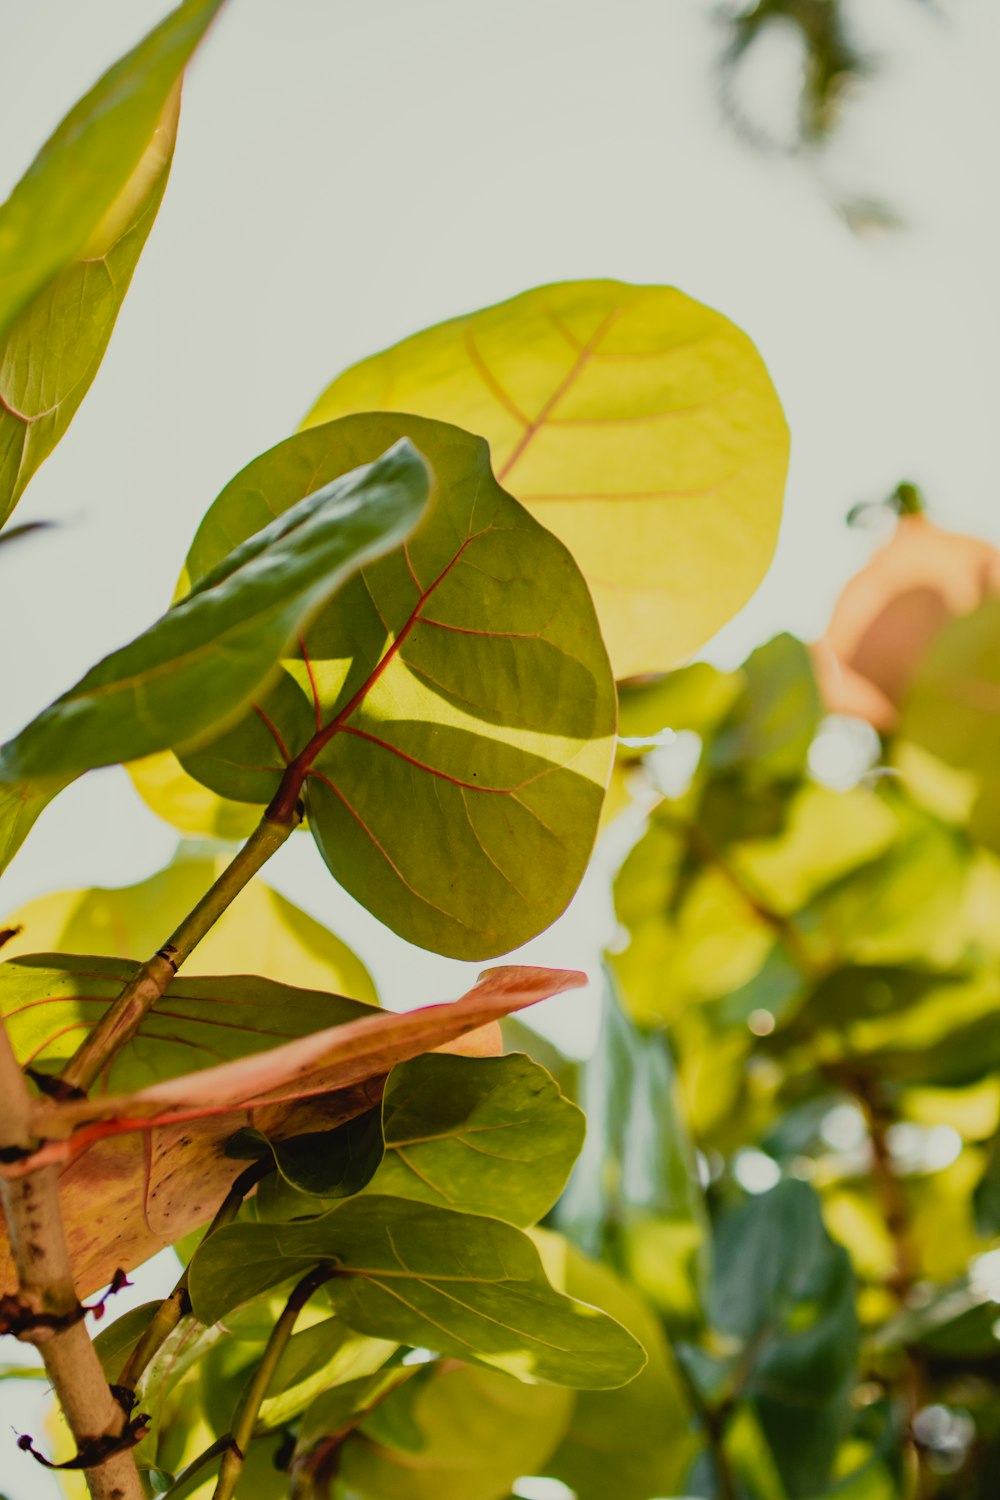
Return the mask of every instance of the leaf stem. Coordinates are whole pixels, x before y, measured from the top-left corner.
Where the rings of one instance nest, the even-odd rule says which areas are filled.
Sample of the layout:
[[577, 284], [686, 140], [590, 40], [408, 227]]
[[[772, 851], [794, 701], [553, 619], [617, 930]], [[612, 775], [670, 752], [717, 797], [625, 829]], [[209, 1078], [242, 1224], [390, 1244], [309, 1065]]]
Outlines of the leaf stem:
[[229, 1445], [222, 1462], [212, 1500], [232, 1500], [245, 1463], [245, 1455], [253, 1434], [261, 1407], [279, 1360], [288, 1343], [301, 1310], [320, 1286], [338, 1274], [337, 1268], [329, 1263], [322, 1263], [303, 1277], [293, 1290], [271, 1334], [261, 1359], [234, 1415]]
[[78, 1049], [61, 1076], [65, 1084], [87, 1091], [124, 1044], [131, 1039], [147, 1012], [158, 1002], [180, 967], [245, 886], [292, 833], [301, 818], [296, 807], [283, 822], [266, 815], [221, 875], [160, 949], [139, 968]]
[[[191, 1312], [188, 1289], [189, 1267], [185, 1267], [172, 1292], [161, 1304], [149, 1325], [131, 1353], [117, 1380], [117, 1384], [134, 1393], [145, 1370], [158, 1351], [183, 1318]], [[263, 1176], [274, 1170], [272, 1160], [253, 1161], [236, 1179], [205, 1233], [202, 1243], [218, 1229], [232, 1222], [246, 1198]]]
[[[18, 1333], [20, 1338], [36, 1345], [81, 1455], [125, 1434], [128, 1417], [111, 1392], [85, 1325], [75, 1286], [58, 1196], [59, 1168], [50, 1166], [16, 1179], [0, 1180], [0, 1189], [18, 1281], [17, 1299], [24, 1314], [44, 1314], [49, 1323]], [[31, 1150], [34, 1145], [30, 1128], [32, 1098], [4, 1028], [0, 1023], [0, 1146], [8, 1151]], [[84, 1471], [93, 1500], [143, 1500], [143, 1490], [132, 1452], [118, 1451]], [[53, 1317], [63, 1325], [52, 1327]]]

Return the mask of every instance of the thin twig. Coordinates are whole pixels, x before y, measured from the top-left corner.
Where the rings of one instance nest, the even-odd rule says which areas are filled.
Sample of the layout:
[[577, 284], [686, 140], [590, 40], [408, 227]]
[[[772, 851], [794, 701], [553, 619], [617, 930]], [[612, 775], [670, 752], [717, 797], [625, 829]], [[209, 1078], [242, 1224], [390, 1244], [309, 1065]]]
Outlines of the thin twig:
[[339, 1274], [335, 1266], [325, 1263], [316, 1267], [300, 1280], [292, 1292], [271, 1334], [261, 1359], [234, 1415], [229, 1445], [222, 1462], [212, 1500], [231, 1500], [243, 1470], [246, 1453], [256, 1425], [260, 1409], [281, 1356], [288, 1343], [301, 1310], [320, 1286]]
[[266, 816], [202, 899], [159, 950], [141, 966], [84, 1041], [61, 1074], [61, 1080], [67, 1085], [87, 1091], [125, 1043], [131, 1039], [147, 1012], [156, 1004], [185, 960], [245, 886], [292, 833], [300, 819], [295, 811], [291, 821], [275, 822]]

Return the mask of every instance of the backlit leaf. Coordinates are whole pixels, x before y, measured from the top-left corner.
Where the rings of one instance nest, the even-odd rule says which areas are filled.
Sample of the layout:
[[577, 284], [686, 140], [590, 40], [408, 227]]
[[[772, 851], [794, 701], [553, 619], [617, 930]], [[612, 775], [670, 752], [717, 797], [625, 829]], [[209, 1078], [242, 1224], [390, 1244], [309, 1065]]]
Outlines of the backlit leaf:
[[[619, 1389], [605, 1392], [582, 1392], [577, 1396], [570, 1426], [561, 1446], [540, 1472], [557, 1477], [569, 1485], [579, 1500], [647, 1500], [651, 1496], [686, 1494], [684, 1479], [696, 1444], [690, 1429], [690, 1410], [679, 1373], [659, 1321], [634, 1288], [603, 1266], [566, 1247], [564, 1279], [559, 1282], [569, 1294], [597, 1305], [624, 1325], [642, 1343], [649, 1361], [633, 1382]], [[555, 1237], [545, 1236], [549, 1246]]]
[[[210, 887], [226, 861], [184, 855], [165, 869], [134, 886], [54, 893], [37, 899], [6, 917], [3, 924], [22, 929], [4, 948], [4, 960], [39, 952], [83, 953], [142, 960], [149, 956]], [[282, 983], [313, 989], [327, 988], [365, 1002], [378, 1003], [373, 984], [361, 961], [327, 929], [258, 879], [242, 892], [185, 962], [185, 980], [192, 975], [254, 973]]]
[[101, 362], [134, 271], [165, 191], [177, 130], [180, 95], [179, 83], [167, 100], [160, 119], [126, 186], [102, 223], [92, 232], [79, 257], [60, 271], [15, 318], [0, 341], [0, 522], [10, 513], [36, 469], [62, 437], [89, 388]]
[[58, 125], [0, 211], [0, 334], [8, 329], [11, 322], [52, 277], [78, 257], [125, 192], [123, 226], [127, 225], [131, 206], [128, 187], [179, 76], [223, 0], [184, 0], [163, 22], [114, 64]]
[[[497, 1371], [473, 1367], [457, 1368], [450, 1366], [420, 1370], [360, 1425], [358, 1438], [345, 1444], [339, 1471], [345, 1484], [363, 1500], [504, 1500], [521, 1474], [543, 1472], [545, 1463], [567, 1425], [574, 1400], [572, 1392], [554, 1387], [528, 1386]], [[405, 1406], [406, 1425], [401, 1424], [396, 1406]]]
[[348, 1325], [360, 1332], [417, 1346], [434, 1347], [439, 1353], [490, 1365], [521, 1378], [588, 1388], [614, 1387], [632, 1379], [646, 1361], [640, 1346], [621, 1326], [595, 1309], [558, 1294], [546, 1280], [535, 1246], [519, 1230], [500, 1221], [385, 1196], [361, 1194], [317, 1219], [278, 1225], [235, 1225], [219, 1230], [197, 1251], [189, 1272], [194, 1313], [205, 1323], [213, 1322], [262, 1291], [329, 1259], [340, 1272], [326, 1287], [332, 1304]]
[[266, 518], [265, 504], [278, 513], [310, 484], [327, 483], [407, 433], [432, 464], [438, 488], [429, 512], [406, 546], [364, 571], [313, 619], [276, 684], [235, 727], [182, 759], [186, 769], [222, 796], [267, 803], [276, 791], [286, 760], [305, 755], [310, 764], [304, 792], [310, 830], [336, 879], [376, 916], [410, 941], [457, 958], [493, 956], [527, 941], [557, 917], [573, 894], [590, 855], [613, 753], [614, 686], [585, 584], [567, 551], [498, 486], [491, 472], [486, 444], [457, 429], [411, 417], [369, 414], [309, 430], [267, 452], [236, 477], [207, 513], [188, 557], [188, 574], [200, 580], [227, 548]]
[[750, 340], [725, 318], [671, 288], [604, 281], [553, 284], [427, 330], [347, 370], [326, 390], [307, 418], [307, 426], [365, 409], [408, 411], [458, 424], [489, 439], [497, 478], [571, 549], [591, 587], [617, 678], [666, 669], [686, 659], [728, 620], [756, 588], [770, 560], [776, 539], [788, 454], [788, 437], [782, 413], [764, 365]]

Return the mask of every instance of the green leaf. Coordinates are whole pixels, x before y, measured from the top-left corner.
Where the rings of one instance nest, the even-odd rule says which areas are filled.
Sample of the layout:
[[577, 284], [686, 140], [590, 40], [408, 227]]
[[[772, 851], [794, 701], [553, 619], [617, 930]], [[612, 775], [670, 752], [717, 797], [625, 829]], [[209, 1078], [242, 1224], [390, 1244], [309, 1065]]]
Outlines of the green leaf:
[[562, 911], [578, 885], [591, 851], [613, 753], [615, 690], [587, 589], [569, 553], [495, 483], [484, 442], [448, 426], [412, 417], [368, 415], [302, 432], [255, 461], [224, 490], [203, 521], [188, 558], [189, 576], [198, 581], [227, 547], [263, 521], [263, 494], [277, 513], [310, 483], [326, 483], [407, 433], [433, 466], [438, 488], [433, 504], [406, 547], [364, 571], [313, 619], [273, 689], [230, 731], [182, 759], [187, 770], [224, 797], [267, 803], [277, 790], [285, 757], [305, 757], [310, 767], [304, 791], [310, 829], [334, 877], [371, 912], [411, 942], [457, 958], [489, 956], [507, 951], [538, 933]]
[[650, 1496], [686, 1494], [684, 1479], [694, 1451], [688, 1402], [660, 1322], [635, 1289], [615, 1276], [607, 1267], [588, 1260], [571, 1249], [565, 1249], [565, 1291], [603, 1309], [632, 1332], [647, 1351], [648, 1363], [632, 1383], [611, 1392], [580, 1392], [564, 1442], [540, 1472], [556, 1477], [570, 1486], [580, 1500], [647, 1500]]
[[360, 1425], [358, 1438], [345, 1444], [339, 1472], [344, 1484], [364, 1500], [506, 1500], [514, 1481], [523, 1474], [540, 1472], [567, 1425], [574, 1398], [570, 1391], [530, 1386], [492, 1370], [430, 1366], [402, 1385]]
[[[370, 1182], [382, 1160], [384, 1148], [379, 1110], [373, 1108], [328, 1132], [298, 1134], [280, 1142], [271, 1142], [256, 1130], [242, 1130], [227, 1144], [227, 1155], [240, 1158], [273, 1160], [281, 1179], [295, 1191], [290, 1200], [283, 1192], [274, 1204], [263, 1202], [269, 1184], [263, 1184], [257, 1196], [258, 1210], [262, 1217], [293, 1217], [319, 1211], [319, 1205], [303, 1202], [303, 1197], [346, 1198], [360, 1191]], [[287, 1200], [298, 1208], [298, 1213], [275, 1212]]]
[[165, 103], [162, 116], [120, 197], [102, 223], [92, 233], [79, 258], [63, 268], [12, 321], [0, 341], [0, 523], [12, 511], [34, 472], [63, 436], [96, 375], [165, 190], [176, 137], [180, 99], [179, 83]]
[[0, 333], [6, 330], [17, 315], [57, 272], [78, 257], [127, 188], [180, 75], [223, 0], [187, 0], [105, 73], [56, 128], [0, 210]]
[[293, 1335], [282, 1355], [268, 1388], [268, 1394], [261, 1407], [259, 1425], [263, 1428], [276, 1428], [296, 1417], [327, 1390], [375, 1377], [396, 1349], [395, 1343], [370, 1338], [351, 1332], [338, 1318], [328, 1318]]
[[0, 780], [7, 792], [0, 810], [0, 847], [11, 847], [24, 833], [23, 789], [37, 781], [47, 784], [60, 777], [68, 779], [97, 766], [132, 759], [192, 740], [236, 714], [273, 672], [294, 633], [365, 563], [399, 545], [418, 520], [427, 503], [429, 478], [425, 462], [405, 440], [362, 469], [325, 484], [306, 498], [288, 497], [278, 517], [229, 553], [141, 637], [109, 656], [0, 750]]
[[[212, 885], [225, 861], [182, 854], [172, 865], [134, 886], [54, 893], [35, 900], [6, 917], [3, 925], [22, 929], [4, 948], [5, 960], [40, 952], [70, 952], [143, 960], [151, 954]], [[377, 1003], [374, 984], [360, 960], [326, 928], [258, 879], [229, 907], [185, 963], [185, 980], [196, 974], [259, 973], [272, 980], [313, 990], [328, 989], [370, 1003]]]
[[235, 1225], [219, 1230], [198, 1249], [189, 1269], [192, 1303], [198, 1319], [209, 1324], [264, 1290], [329, 1259], [340, 1271], [327, 1290], [336, 1311], [358, 1332], [437, 1350], [442, 1354], [490, 1365], [525, 1379], [590, 1388], [614, 1387], [635, 1377], [645, 1360], [640, 1346], [622, 1327], [599, 1312], [556, 1293], [546, 1280], [535, 1247], [518, 1229], [499, 1221], [388, 1197], [362, 1194], [315, 1220], [277, 1225]]
[[535, 1223], [546, 1214], [560, 1194], [583, 1142], [586, 1125], [581, 1111], [564, 1097], [546, 1070], [521, 1053], [494, 1058], [471, 1058], [430, 1054], [398, 1066], [389, 1077], [382, 1104], [385, 1157], [372, 1182], [372, 1191], [489, 1215], [521, 1226]]
[[589, 582], [617, 678], [665, 669], [685, 660], [724, 624], [755, 590], [771, 558], [777, 533], [788, 453], [786, 424], [767, 373], [752, 343], [728, 320], [671, 288], [580, 280], [535, 289], [507, 302], [431, 328], [347, 370], [327, 389], [307, 418], [307, 426], [368, 408], [407, 411], [459, 424], [489, 439], [497, 478], [569, 547]]
[[854, 1278], [847, 1252], [831, 1240], [824, 1227], [816, 1194], [804, 1183], [790, 1179], [723, 1218], [714, 1237], [715, 1269], [712, 1291], [712, 1326], [739, 1342], [740, 1352], [734, 1356], [743, 1391], [755, 1408], [790, 1500], [807, 1500], [823, 1490], [850, 1419], [850, 1397], [856, 1381], [859, 1345]]

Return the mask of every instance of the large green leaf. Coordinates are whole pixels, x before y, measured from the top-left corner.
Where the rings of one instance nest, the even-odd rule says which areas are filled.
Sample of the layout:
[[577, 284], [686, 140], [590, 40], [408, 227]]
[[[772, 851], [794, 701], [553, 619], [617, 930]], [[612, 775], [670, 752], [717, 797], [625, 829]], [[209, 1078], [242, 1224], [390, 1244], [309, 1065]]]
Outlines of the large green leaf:
[[335, 1310], [358, 1332], [434, 1349], [440, 1353], [493, 1366], [520, 1378], [587, 1388], [616, 1387], [633, 1378], [646, 1362], [640, 1345], [617, 1323], [595, 1309], [558, 1294], [547, 1282], [534, 1244], [516, 1228], [500, 1221], [385, 1196], [362, 1194], [314, 1220], [277, 1225], [233, 1225], [212, 1235], [196, 1253], [189, 1272], [194, 1313], [205, 1323], [212, 1323], [259, 1293], [326, 1260], [336, 1265], [339, 1273], [327, 1286]]
[[0, 210], [0, 335], [55, 275], [84, 252], [91, 238], [125, 193], [123, 227], [128, 221], [131, 179], [148, 146], [169, 96], [191, 55], [223, 0], [187, 0], [105, 73], [56, 128]]
[[493, 956], [528, 940], [560, 914], [575, 890], [591, 851], [613, 753], [614, 686], [586, 586], [566, 549], [504, 492], [492, 477], [486, 443], [454, 428], [412, 417], [370, 414], [315, 428], [283, 443], [248, 466], [224, 491], [205, 517], [188, 557], [189, 577], [200, 581], [226, 549], [266, 519], [265, 504], [278, 513], [309, 485], [328, 482], [407, 434], [430, 461], [438, 484], [434, 503], [406, 547], [365, 570], [310, 623], [274, 688], [234, 728], [182, 760], [189, 771], [222, 796], [266, 803], [275, 795], [286, 757], [309, 764], [304, 796], [311, 830], [335, 878], [377, 917], [412, 942], [458, 958]]
[[521, 1053], [478, 1059], [431, 1054], [401, 1065], [389, 1077], [382, 1104], [385, 1157], [372, 1182], [372, 1191], [490, 1215], [523, 1226], [541, 1220], [560, 1194], [583, 1141], [586, 1126], [581, 1111], [563, 1096], [546, 1070]]
[[715, 1272], [712, 1291], [712, 1322], [716, 1329], [740, 1342], [734, 1358], [740, 1389], [754, 1404], [790, 1500], [805, 1500], [823, 1491], [838, 1447], [849, 1426], [851, 1393], [856, 1382], [859, 1345], [854, 1279], [847, 1251], [832, 1242], [824, 1227], [816, 1194], [805, 1183], [791, 1180], [752, 1200], [723, 1218], [715, 1236]]
[[[0, 750], [0, 782], [7, 790], [1, 806], [0, 847], [7, 846], [7, 858], [25, 831], [25, 797], [30, 788], [59, 786], [88, 769], [183, 744], [233, 716], [273, 672], [289, 642], [321, 605], [367, 562], [399, 545], [417, 523], [427, 504], [429, 480], [426, 464], [410, 443], [403, 441], [359, 470], [314, 487], [301, 475], [302, 486], [256, 535], [245, 527], [239, 545], [202, 576], [195, 587], [138, 639], [107, 657]], [[266, 521], [266, 501], [260, 496], [257, 520]], [[274, 743], [269, 741], [269, 760], [274, 761]]]
[[343, 373], [325, 392], [307, 418], [307, 426], [363, 409], [410, 411], [459, 424], [489, 440], [497, 477], [573, 552], [593, 592], [617, 677], [664, 670], [684, 660], [728, 620], [756, 588], [771, 558], [777, 534], [788, 453], [786, 424], [765, 367], [750, 340], [725, 318], [671, 288], [582, 280], [548, 286], [425, 331]]
[[358, 1438], [345, 1444], [339, 1472], [345, 1486], [365, 1500], [505, 1500], [518, 1476], [544, 1471], [544, 1464], [567, 1426], [574, 1400], [571, 1391], [529, 1386], [491, 1369], [430, 1367], [402, 1385], [360, 1425]]
[[[183, 854], [170, 866], [134, 886], [54, 893], [39, 898], [5, 917], [2, 925], [21, 929], [4, 947], [4, 960], [41, 952], [82, 953], [142, 960], [156, 951], [163, 939], [195, 905], [215, 880], [225, 860]], [[195, 974], [264, 974], [269, 979], [314, 990], [327, 989], [371, 1003], [377, 1002], [373, 983], [362, 963], [333, 933], [258, 879], [242, 892], [185, 962], [185, 981]]]
[[179, 84], [167, 101], [161, 119], [116, 204], [90, 236], [79, 257], [56, 274], [11, 323], [0, 342], [0, 523], [10, 513], [36, 469], [60, 440], [94, 379], [166, 186], [176, 136], [180, 98]]

